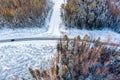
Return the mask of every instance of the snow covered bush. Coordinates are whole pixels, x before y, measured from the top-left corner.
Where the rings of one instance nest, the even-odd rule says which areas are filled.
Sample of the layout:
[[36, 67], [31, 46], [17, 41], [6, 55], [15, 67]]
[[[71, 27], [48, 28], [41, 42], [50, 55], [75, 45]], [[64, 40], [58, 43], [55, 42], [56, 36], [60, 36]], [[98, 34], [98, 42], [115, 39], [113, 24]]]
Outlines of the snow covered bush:
[[120, 49], [118, 52], [116, 47], [109, 47], [105, 46], [103, 42], [99, 42], [98, 40], [95, 40], [94, 43], [89, 43], [90, 37], [86, 35], [85, 36], [82, 42], [79, 36], [75, 37], [75, 39], [74, 40], [70, 40], [67, 36], [67, 39], [66, 36], [62, 39], [60, 41], [57, 46], [57, 50], [59, 54], [60, 55], [56, 58], [59, 60], [57, 60], [60, 66], [59, 67], [63, 71], [59, 71], [61, 75], [60, 76], [61, 79], [59, 80], [119, 80], [120, 78], [120, 73], [119, 75], [120, 69]]
[[[33, 26], [40, 26], [44, 24], [45, 18], [48, 12], [51, 7], [51, 3], [47, 0], [0, 0], [0, 18], [4, 21], [0, 21], [0, 26], [3, 27], [6, 25], [9, 27], [13, 27], [11, 28], [18, 27], [24, 27], [28, 26], [26, 27], [30, 26], [28, 27]], [[7, 23], [2, 23], [5, 21]], [[1, 25], [2, 24], [4, 25]]]
[[66, 34], [64, 37], [65, 38], [60, 39], [56, 47], [57, 49], [57, 53], [51, 61], [52, 66], [48, 69], [44, 70], [40, 69], [35, 69], [29, 68], [29, 71], [32, 77], [37, 80], [42, 80], [40, 79], [47, 80], [119, 80], [120, 78], [120, 50], [117, 50], [117, 47], [107, 47], [104, 43], [99, 41], [100, 40], [94, 40], [94, 42], [92, 43], [89, 42], [90, 38], [88, 35], [85, 35], [84, 39], [82, 41], [80, 37], [80, 36], [75, 37], [74, 40], [70, 40]]
[[117, 0], [67, 0], [67, 3], [62, 5], [62, 15], [61, 15], [63, 20], [63, 24], [64, 22], [66, 26], [71, 27], [76, 27], [76, 26], [81, 29], [83, 28], [90, 29], [98, 29], [109, 28], [118, 32], [120, 32], [120, 9], [119, 11], [120, 6], [120, 2], [119, 0], [115, 1]]

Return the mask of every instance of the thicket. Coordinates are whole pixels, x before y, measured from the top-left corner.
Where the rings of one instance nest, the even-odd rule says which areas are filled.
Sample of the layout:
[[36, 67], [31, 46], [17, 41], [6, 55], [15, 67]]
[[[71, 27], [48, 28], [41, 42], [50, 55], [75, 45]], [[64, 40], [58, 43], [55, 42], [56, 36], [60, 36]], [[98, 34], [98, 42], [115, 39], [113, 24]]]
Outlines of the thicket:
[[119, 80], [120, 78], [120, 52], [115, 46], [109, 47], [105, 45], [103, 44], [105, 43], [98, 41], [100, 40], [94, 40], [94, 42], [93, 43], [89, 43], [90, 37], [87, 35], [86, 34], [83, 40], [85, 41], [81, 41], [81, 40], [80, 36], [75, 37], [74, 40], [70, 40], [66, 34], [64, 37], [64, 38], [59, 41], [56, 47], [57, 49], [58, 54], [53, 58], [52, 67], [48, 70], [42, 70], [29, 68], [29, 71], [34, 79], [38, 80], [42, 80], [40, 79], [43, 78], [43, 80]]
[[47, 1], [49, 0], [0, 0], [0, 26], [3, 27], [6, 25], [9, 27], [13, 27], [11, 28], [18, 27], [24, 27], [28, 26], [26, 27], [30, 26], [28, 27], [35, 25], [33, 26], [38, 26], [43, 25], [43, 24], [45, 20], [45, 18], [51, 6], [51, 4]]
[[120, 32], [120, 8], [119, 10], [120, 5], [120, 1], [112, 0], [67, 0], [67, 3], [66, 4], [62, 4], [62, 10], [61, 14], [63, 21], [67, 27], [77, 27], [81, 29], [85, 28], [88, 29], [98, 29], [109, 28], [118, 32]]

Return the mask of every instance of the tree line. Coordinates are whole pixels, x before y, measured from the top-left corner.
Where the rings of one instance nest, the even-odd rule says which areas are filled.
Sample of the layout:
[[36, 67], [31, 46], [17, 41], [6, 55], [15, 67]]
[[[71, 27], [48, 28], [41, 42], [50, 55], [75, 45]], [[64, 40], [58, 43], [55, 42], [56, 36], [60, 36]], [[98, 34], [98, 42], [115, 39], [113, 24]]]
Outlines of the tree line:
[[62, 12], [61, 10], [62, 16], [61, 14], [64, 23], [65, 23], [66, 26], [71, 27], [76, 27], [76, 26], [81, 29], [83, 28], [90, 29], [98, 29], [109, 28], [114, 30], [118, 32], [120, 32], [120, 25], [119, 27], [120, 23], [120, 14], [119, 5], [115, 5], [119, 2], [118, 1], [112, 0], [67, 0], [67, 3], [66, 4], [62, 4]]

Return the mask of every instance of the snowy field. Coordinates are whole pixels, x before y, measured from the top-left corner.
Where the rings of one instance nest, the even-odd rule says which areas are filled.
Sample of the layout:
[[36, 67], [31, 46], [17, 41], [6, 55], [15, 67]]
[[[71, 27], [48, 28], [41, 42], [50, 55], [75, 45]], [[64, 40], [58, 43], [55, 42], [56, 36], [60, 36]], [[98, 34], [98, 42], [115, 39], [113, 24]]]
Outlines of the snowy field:
[[71, 29], [60, 28], [59, 31], [60, 32], [62, 33], [60, 35], [49, 33], [48, 32], [46, 28], [31, 28], [27, 29], [29, 28], [25, 28], [23, 29], [14, 29], [16, 30], [8, 29], [4, 29], [0, 30], [0, 40], [10, 39], [23, 38], [29, 38], [40, 37], [44, 37], [42, 38], [46, 37], [50, 37], [54, 38], [58, 37], [58, 38], [64, 35], [65, 34], [67, 34], [70, 38], [74, 38], [75, 36], [80, 35], [83, 39], [84, 35], [88, 34], [86, 35], [88, 35], [93, 39], [97, 39], [99, 36], [101, 39], [101, 41], [106, 42], [107, 42], [108, 39], [111, 39], [110, 42], [119, 43], [120, 43], [120, 34], [112, 31], [110, 30], [104, 29], [106, 30], [95, 30], [91, 31], [85, 30], [81, 30], [73, 28]]
[[84, 29], [82, 30], [74, 28], [69, 29], [65, 29], [65, 27], [62, 27], [61, 30], [61, 32], [64, 32], [64, 34], [69, 34], [67, 35], [71, 38], [74, 38], [75, 36], [80, 35], [81, 38], [83, 38], [86, 34], [90, 36], [90, 38], [94, 39], [98, 39], [100, 36], [100, 41], [107, 42], [108, 42], [109, 39], [109, 42], [114, 43], [115, 43], [119, 44], [120, 42], [120, 33], [117, 33], [107, 29], [99, 30], [86, 30]]
[[[28, 80], [31, 80], [30, 73], [29, 75], [28, 68], [31, 67], [35, 68], [39, 68], [44, 67], [45, 69], [48, 64], [49, 66], [49, 62], [54, 54], [56, 53], [56, 45], [57, 41], [24, 41], [20, 42], [14, 42], [0, 43], [0, 80], [12, 80], [12, 76], [14, 75], [18, 75], [19, 78], [23, 77], [27, 77]], [[51, 38], [63, 36], [64, 34], [68, 34], [69, 37], [72, 38], [78, 35], [80, 35], [83, 39], [84, 35], [88, 34], [92, 39], [97, 39], [95, 38], [101, 37], [101, 41], [107, 42], [109, 38], [110, 39], [112, 40], [109, 42], [119, 43], [120, 41], [120, 34], [116, 33], [106, 29], [107, 30], [98, 30], [90, 31], [86, 30], [70, 29], [68, 30], [64, 28], [61, 24], [60, 11], [60, 5], [65, 2], [62, 0], [54, 0], [52, 1], [56, 4], [53, 6], [53, 10], [52, 14], [47, 17], [50, 18], [49, 16], [51, 16], [51, 18], [49, 22], [47, 22], [47, 24], [49, 27], [48, 29], [44, 28], [31, 28], [17, 29], [11, 30], [13, 29], [1, 29], [0, 32], [0, 40], [10, 39], [21, 38], [25, 38], [42, 37], [53, 37]]]
[[[30, 73], [29, 75], [28, 69], [29, 67], [36, 68], [40, 68], [40, 69], [44, 67], [45, 69], [49, 64], [49, 62], [54, 54], [55, 52], [56, 54], [55, 44], [56, 46], [56, 41], [36, 41], [32, 42], [28, 41], [30, 42], [22, 42], [6, 43], [0, 43], [0, 80], [12, 80], [12, 76], [17, 75], [18, 75], [19, 78], [25, 77], [29, 80], [31, 80], [32, 79]], [[19, 80], [21, 80], [20, 78]]]
[[31, 28], [24, 28], [10, 29], [6, 28], [0, 29], [0, 40], [7, 39], [21, 38], [24, 38], [38, 36], [42, 34], [40, 33], [43, 33], [47, 31], [48, 30], [44, 27], [41, 28], [35, 27]]

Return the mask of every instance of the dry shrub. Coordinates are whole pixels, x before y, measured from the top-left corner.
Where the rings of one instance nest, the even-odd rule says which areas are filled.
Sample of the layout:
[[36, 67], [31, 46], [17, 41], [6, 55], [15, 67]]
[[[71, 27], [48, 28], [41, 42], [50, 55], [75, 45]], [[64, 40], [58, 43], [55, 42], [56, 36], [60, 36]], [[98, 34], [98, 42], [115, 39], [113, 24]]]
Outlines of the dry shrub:
[[120, 26], [119, 27], [120, 23], [120, 8], [119, 10], [120, 5], [120, 1], [118, 0], [67, 0], [67, 3], [66, 4], [62, 4], [61, 7], [62, 8], [61, 15], [63, 20], [63, 24], [64, 23], [66, 27], [76, 27], [81, 29], [85, 29], [83, 28], [90, 30], [95, 29], [99, 29], [99, 30], [101, 29], [108, 28], [114, 31], [119, 32]]
[[[45, 16], [48, 12], [48, 8], [50, 8], [50, 4], [49, 6], [47, 0], [0, 0], [0, 17], [1, 15], [3, 19], [4, 18], [7, 22], [8, 25], [9, 23], [9, 27], [11, 25], [13, 27], [21, 27], [25, 26], [23, 27], [30, 25], [32, 25], [36, 23], [43, 24]], [[37, 20], [38, 19], [40, 20]]]
[[[105, 46], [104, 43], [99, 41], [100, 40], [95, 40], [95, 42], [93, 43], [89, 43], [90, 37], [87, 35], [86, 34], [83, 40], [83, 42], [80, 38], [80, 36], [75, 37], [75, 39], [73, 40], [69, 40], [69, 38], [66, 39], [66, 34], [63, 40], [58, 43], [59, 46], [61, 46], [57, 48], [59, 52], [58, 51], [59, 55], [63, 55], [64, 56], [59, 56], [61, 66], [58, 67], [62, 67], [63, 65], [63, 71], [62, 69], [63, 74], [58, 76], [61, 76], [61, 79], [59, 80], [83, 80], [87, 79], [92, 80], [100, 80], [104, 79], [109, 80], [116, 80], [120, 79], [120, 74], [119, 76], [120, 68], [119, 70], [120, 63], [120, 59], [118, 59], [119, 56], [120, 58], [120, 51], [117, 51], [116, 48], [110, 47]], [[110, 78], [109, 76], [112, 74], [112, 75]], [[89, 46], [92, 45], [94, 46]], [[99, 46], [96, 46], [97, 45]], [[117, 56], [117, 59], [116, 57]]]
[[98, 41], [100, 40], [95, 40], [93, 43], [89, 42], [90, 38], [88, 35], [85, 35], [83, 39], [80, 38], [80, 36], [75, 37], [73, 40], [70, 40], [68, 36], [66, 34], [58, 43], [56, 48], [58, 53], [56, 53], [54, 58], [52, 60], [52, 64], [53, 66], [48, 70], [41, 70], [37, 69], [33, 70], [32, 68], [29, 68], [29, 70], [31, 74], [34, 79], [39, 80], [42, 78], [44, 79], [42, 80], [119, 80], [120, 78], [120, 51], [116, 49], [118, 48], [113, 47], [109, 47], [105, 45], [103, 44], [105, 43]]

